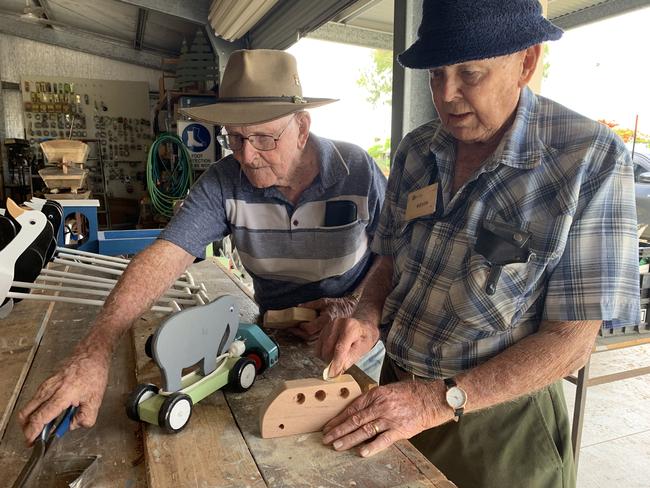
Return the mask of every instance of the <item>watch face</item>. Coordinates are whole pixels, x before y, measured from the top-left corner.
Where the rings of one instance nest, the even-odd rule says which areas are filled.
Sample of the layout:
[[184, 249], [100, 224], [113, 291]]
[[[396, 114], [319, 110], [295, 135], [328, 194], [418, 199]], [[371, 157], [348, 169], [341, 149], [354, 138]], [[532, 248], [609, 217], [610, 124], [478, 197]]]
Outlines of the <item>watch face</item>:
[[457, 387], [452, 387], [447, 390], [446, 395], [446, 399], [448, 404], [455, 409], [462, 408], [465, 404], [467, 399], [465, 392], [461, 389]]

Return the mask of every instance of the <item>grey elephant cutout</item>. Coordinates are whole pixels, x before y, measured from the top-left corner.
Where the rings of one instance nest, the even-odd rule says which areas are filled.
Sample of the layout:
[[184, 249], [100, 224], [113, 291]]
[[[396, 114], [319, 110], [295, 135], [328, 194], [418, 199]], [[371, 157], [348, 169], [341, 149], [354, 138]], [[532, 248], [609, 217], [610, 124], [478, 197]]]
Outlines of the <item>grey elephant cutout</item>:
[[181, 389], [182, 369], [200, 363], [201, 374], [207, 376], [217, 368], [217, 356], [226, 352], [236, 336], [239, 325], [239, 307], [235, 297], [224, 295], [207, 304], [186, 309], [171, 316], [155, 332], [152, 344], [152, 355], [162, 374], [164, 391], [173, 392]]

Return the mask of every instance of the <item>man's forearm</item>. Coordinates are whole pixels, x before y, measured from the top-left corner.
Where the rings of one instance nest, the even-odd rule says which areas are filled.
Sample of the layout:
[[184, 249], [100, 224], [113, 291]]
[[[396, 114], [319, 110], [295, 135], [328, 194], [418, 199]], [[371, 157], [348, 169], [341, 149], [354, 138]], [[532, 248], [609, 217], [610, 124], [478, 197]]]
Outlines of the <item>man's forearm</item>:
[[467, 392], [468, 400], [466, 411], [475, 411], [515, 399], [526, 394], [537, 391], [562, 378], [584, 365], [590, 355], [601, 321], [543, 322], [538, 332], [520, 341], [485, 363], [457, 376], [456, 381]]
[[377, 325], [380, 323], [384, 303], [388, 295], [392, 289], [393, 263], [392, 257], [388, 256], [376, 256], [371, 268], [367, 274], [363, 281], [363, 292], [356, 307], [352, 317], [359, 320], [365, 320]]
[[195, 258], [177, 246], [159, 239], [133, 259], [111, 292], [87, 336], [77, 345], [77, 350], [92, 351], [103, 355], [108, 360], [120, 338], [142, 314], [149, 310], [153, 304], [185, 270]]

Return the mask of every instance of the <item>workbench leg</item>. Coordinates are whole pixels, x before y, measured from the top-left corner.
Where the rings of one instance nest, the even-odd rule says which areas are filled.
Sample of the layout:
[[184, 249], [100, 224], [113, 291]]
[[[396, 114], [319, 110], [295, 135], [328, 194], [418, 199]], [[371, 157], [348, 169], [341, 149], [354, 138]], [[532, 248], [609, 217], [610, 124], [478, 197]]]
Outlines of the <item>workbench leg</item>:
[[580, 369], [577, 376], [576, 387], [572, 432], [572, 444], [574, 455], [575, 468], [577, 473], [583, 424], [586, 399], [589, 376], [589, 371], [591, 356], [590, 356], [583, 368]]

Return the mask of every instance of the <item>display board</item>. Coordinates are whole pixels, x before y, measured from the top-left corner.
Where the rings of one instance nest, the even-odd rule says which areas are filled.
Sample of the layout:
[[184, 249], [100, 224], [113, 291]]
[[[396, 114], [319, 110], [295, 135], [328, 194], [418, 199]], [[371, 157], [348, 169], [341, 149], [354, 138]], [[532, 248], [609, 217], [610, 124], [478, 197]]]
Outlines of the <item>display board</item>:
[[[92, 148], [87, 165], [93, 185], [90, 190], [97, 191], [104, 178], [107, 198], [140, 198], [146, 191], [145, 167], [149, 148], [153, 139], [150, 117], [149, 92], [148, 82], [140, 82], [51, 77], [32, 75], [21, 78], [21, 89], [24, 112], [24, 125], [27, 138], [35, 151], [39, 151], [38, 143], [51, 138], [68, 138], [93, 141], [99, 148]], [[103, 173], [96, 167], [100, 160], [103, 164]], [[101, 147], [101, 159], [96, 152]]]

